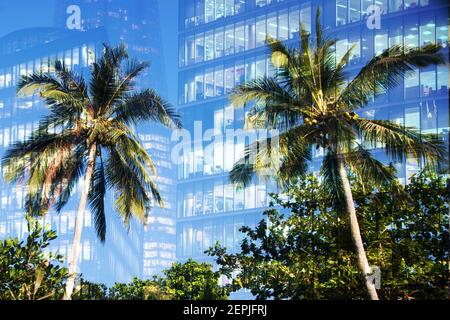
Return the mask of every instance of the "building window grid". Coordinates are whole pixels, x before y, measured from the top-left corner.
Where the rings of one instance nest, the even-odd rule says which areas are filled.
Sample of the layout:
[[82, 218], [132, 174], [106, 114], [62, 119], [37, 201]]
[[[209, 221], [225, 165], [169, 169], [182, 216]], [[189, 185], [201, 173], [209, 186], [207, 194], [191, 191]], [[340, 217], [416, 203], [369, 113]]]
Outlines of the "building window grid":
[[[356, 65], [362, 62], [366, 62], [375, 54], [379, 54], [389, 46], [395, 44], [402, 44], [402, 40], [405, 46], [415, 46], [437, 42], [445, 45], [448, 38], [448, 27], [443, 23], [437, 26], [435, 17], [419, 18], [416, 15], [414, 19], [408, 19], [404, 25], [400, 25], [393, 30], [384, 28], [375, 32], [370, 32], [364, 31], [351, 34], [339, 35], [338, 56], [340, 51], [344, 50], [341, 55], [345, 52], [349, 45], [355, 45], [355, 49], [350, 61], [350, 65]], [[225, 90], [217, 90], [213, 92], [209, 91], [207, 96], [204, 95], [203, 80], [199, 80], [201, 84], [194, 95], [187, 92], [193, 88], [185, 83], [186, 91], [185, 89], [184, 99], [180, 102], [185, 104], [210, 98], [222, 96], [224, 94], [228, 94], [235, 85], [243, 82], [243, 78], [247, 80], [254, 77], [254, 70], [256, 70], [256, 77], [258, 77], [258, 67], [251, 69], [255, 64], [254, 57], [250, 57], [245, 59], [245, 67], [240, 63], [235, 62], [233, 72], [229, 67], [224, 70]], [[405, 96], [410, 98], [424, 93], [417, 91], [416, 86], [411, 84], [407, 80], [405, 90]], [[436, 85], [432, 85], [433, 92], [437, 91], [445, 93], [445, 85], [440, 88], [436, 89]], [[216, 69], [214, 76], [222, 79], [222, 74], [220, 69]], [[197, 72], [196, 79], [203, 79], [201, 67]], [[268, 61], [269, 69], [265, 71], [270, 73], [272, 65]], [[230, 71], [234, 73], [234, 85], [231, 78]], [[252, 27], [252, 24], [247, 21], [245, 26]], [[230, 33], [230, 37], [235, 38], [235, 32]], [[262, 35], [266, 33], [265, 27], [261, 31]], [[250, 48], [250, 44], [246, 44], [244, 48]], [[210, 81], [213, 75], [208, 74]], [[263, 22], [266, 26], [266, 17]], [[389, 21], [389, 23], [397, 23], [394, 21]], [[227, 52], [234, 49], [228, 48]], [[255, 21], [257, 25], [258, 17]], [[238, 27], [244, 29], [242, 25]], [[217, 82], [221, 83], [221, 79]]]

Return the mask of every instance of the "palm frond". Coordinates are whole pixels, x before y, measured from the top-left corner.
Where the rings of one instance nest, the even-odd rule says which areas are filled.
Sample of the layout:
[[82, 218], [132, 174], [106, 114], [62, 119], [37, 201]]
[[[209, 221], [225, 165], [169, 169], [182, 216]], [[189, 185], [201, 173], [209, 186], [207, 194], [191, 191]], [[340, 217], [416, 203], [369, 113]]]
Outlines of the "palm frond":
[[125, 98], [122, 104], [117, 105], [113, 112], [116, 121], [123, 122], [129, 124], [137, 124], [143, 121], [154, 121], [169, 127], [177, 128], [181, 128], [182, 126], [181, 120], [172, 105], [163, 100], [154, 90], [145, 90], [145, 91], [134, 94]]
[[94, 218], [95, 227], [97, 235], [101, 242], [105, 243], [106, 235], [106, 225], [105, 202], [106, 191], [107, 185], [107, 181], [105, 177], [105, 173], [104, 168], [101, 150], [98, 150], [98, 156], [99, 160], [97, 161], [89, 192], [88, 197], [89, 204]]
[[344, 201], [344, 195], [343, 182], [341, 177], [339, 173], [337, 154], [331, 150], [328, 150], [325, 156], [320, 170], [320, 174], [323, 179], [322, 185], [331, 202], [337, 207], [341, 208], [345, 202]]
[[379, 55], [374, 57], [356, 76], [341, 93], [337, 103], [346, 103], [350, 109], [357, 108], [367, 104], [371, 95], [381, 93], [389, 89], [395, 88], [404, 78], [409, 76], [418, 67], [423, 67], [431, 65], [437, 65], [446, 63], [443, 56], [439, 51], [443, 48], [439, 45], [430, 44], [420, 48], [411, 49], [396, 45], [389, 48]]
[[356, 125], [365, 141], [373, 147], [377, 147], [381, 144], [390, 158], [395, 161], [404, 161], [406, 157], [410, 157], [422, 160], [431, 165], [435, 165], [447, 159], [446, 148], [440, 136], [431, 134], [422, 134], [417, 129], [405, 127], [390, 121], [382, 120], [376, 120], [360, 119], [356, 121]]
[[358, 144], [356, 148], [350, 152], [344, 155], [345, 163], [356, 177], [361, 185], [366, 188], [369, 189], [374, 186], [379, 188], [395, 180], [396, 178], [395, 171], [374, 158], [370, 152]]

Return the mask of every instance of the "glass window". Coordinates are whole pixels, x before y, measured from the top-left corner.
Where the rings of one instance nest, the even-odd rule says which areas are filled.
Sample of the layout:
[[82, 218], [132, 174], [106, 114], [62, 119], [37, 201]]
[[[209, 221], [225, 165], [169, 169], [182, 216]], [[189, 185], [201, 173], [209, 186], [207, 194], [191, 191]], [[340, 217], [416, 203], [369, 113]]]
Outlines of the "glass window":
[[214, 129], [220, 130], [222, 133], [224, 126], [224, 120], [223, 109], [217, 109], [219, 110], [215, 110], [214, 115]]
[[265, 45], [266, 37], [266, 21], [265, 16], [260, 16], [262, 17], [258, 17], [256, 21], [256, 47], [263, 46]]
[[206, 71], [205, 76], [205, 98], [210, 98], [214, 97], [214, 74], [213, 70], [210, 69]]
[[437, 28], [436, 29], [436, 34], [437, 42], [445, 47], [447, 47], [448, 39], [448, 25], [447, 25], [444, 20], [442, 23], [439, 23]]
[[[225, 130], [228, 129], [233, 129], [234, 125], [234, 107], [233, 105], [229, 105], [225, 107], [224, 112], [224, 124]], [[226, 153], [227, 155], [229, 154], [227, 153]], [[232, 158], [234, 157], [229, 157]]]
[[204, 38], [203, 34], [198, 34], [197, 36], [196, 34], [195, 45], [196, 50], [195, 53], [195, 62], [202, 62], [204, 58]]
[[204, 91], [203, 74], [197, 74], [195, 78], [195, 101], [198, 101], [203, 99], [204, 97], [203, 95]]
[[193, 231], [194, 236], [193, 239], [193, 255], [201, 255], [203, 250], [202, 249], [202, 242], [203, 234], [201, 225], [200, 224], [196, 226], [194, 226]]
[[214, 21], [214, 0], [205, 0], [205, 22], [207, 23], [213, 21]]
[[245, 81], [245, 67], [243, 63], [244, 62], [238, 62], [236, 63], [235, 76], [235, 86], [237, 86], [244, 83]]
[[[214, 172], [217, 173], [222, 173], [224, 168], [224, 146], [223, 137], [219, 137], [215, 139], [214, 140]], [[221, 133], [223, 129], [223, 112], [220, 112], [221, 120], [220, 126]]]
[[445, 66], [438, 66], [437, 69], [437, 86], [438, 94], [443, 95], [447, 94], [448, 92], [448, 82], [449, 76], [448, 71], [448, 67], [444, 65]]
[[224, 0], [216, 0], [215, 3], [215, 16], [216, 20], [217, 20], [224, 17], [225, 15], [225, 11]]
[[194, 199], [193, 195], [191, 191], [185, 190], [184, 205], [184, 217], [192, 217], [193, 215]]
[[[74, 66], [78, 66], [80, 65], [79, 48], [75, 48], [74, 50], [73, 48], [73, 64]], [[40, 69], [40, 60], [36, 66], [37, 69]]]
[[225, 69], [225, 93], [227, 94], [231, 92], [233, 90], [234, 86], [234, 67], [229, 67]]
[[345, 25], [347, 22], [347, 15], [348, 11], [347, 4], [347, 0], [337, 0], [336, 3], [336, 20], [337, 26]]
[[246, 187], [245, 190], [245, 209], [254, 209], [255, 207], [256, 188], [254, 184], [251, 185]]
[[245, 81], [247, 81], [247, 82], [252, 80], [255, 79], [255, 63], [253, 58], [247, 58], [245, 64]]
[[204, 226], [203, 237], [203, 246], [204, 250], [208, 249], [208, 248], [212, 247], [213, 243], [212, 233], [213, 231], [213, 226], [210, 224], [208, 224]]
[[436, 103], [437, 103], [438, 113], [438, 125], [437, 123], [438, 129], [438, 133], [442, 134], [445, 130], [446, 132], [446, 137], [448, 140], [449, 128], [449, 116], [448, 105], [448, 101], [444, 100], [437, 100]]
[[415, 98], [419, 96], [419, 72], [420, 71], [416, 70], [410, 75], [406, 76], [405, 81], [404, 79], [405, 87], [405, 97], [406, 99]]
[[235, 0], [235, 14], [237, 14], [243, 12], [244, 12], [245, 8], [246, 0]]
[[245, 43], [244, 24], [242, 23], [240, 23], [235, 26], [235, 53], [243, 52], [245, 49]]
[[263, 77], [266, 73], [266, 60], [264, 56], [261, 56], [257, 58], [256, 65], [256, 76], [255, 74], [256, 79]]
[[262, 7], [266, 5], [266, 0], [256, 0], [256, 7]]
[[198, 185], [197, 185], [195, 197], [195, 215], [203, 215], [203, 192], [202, 185], [200, 184]]
[[225, 32], [225, 55], [229, 55], [234, 53], [234, 29], [232, 24], [231, 26], [227, 26]]
[[414, 9], [418, 7], [418, 4], [419, 0], [404, 0], [404, 6], [405, 10], [410, 9]]
[[375, 54], [378, 55], [382, 53], [387, 49], [388, 45], [388, 40], [386, 31], [380, 31], [379, 33], [375, 35]]
[[4, 69], [1, 69], [0, 72], [0, 88], [3, 88], [5, 84], [5, 77], [4, 73], [5, 75]]
[[433, 67], [433, 70], [422, 70], [420, 75], [421, 89], [421, 97], [425, 97], [436, 94], [436, 73]]
[[389, 42], [389, 46], [391, 47], [395, 45], [403, 45], [403, 27], [400, 23], [396, 22], [394, 22], [390, 25], [389, 30], [389, 35], [390, 33]]
[[278, 38], [277, 31], [277, 18], [276, 14], [270, 14], [267, 19], [267, 37], [269, 38], [276, 39]]
[[207, 182], [206, 184], [205, 182], [205, 194], [204, 198], [205, 202], [204, 206], [205, 208], [205, 214], [209, 214], [213, 213], [214, 203], [213, 189], [212, 184]]
[[288, 15], [287, 11], [283, 11], [279, 13], [278, 20], [278, 39], [282, 41], [287, 40], [289, 37], [288, 19]]
[[222, 182], [217, 182], [215, 183], [214, 192], [214, 203], [215, 213], [219, 213], [224, 211], [223, 191], [223, 186]]
[[361, 45], [360, 36], [359, 32], [351, 32], [349, 35], [349, 39], [350, 43], [349, 44], [349, 48], [353, 48], [349, 61], [351, 66], [356, 64], [359, 63], [361, 56]]
[[349, 0], [349, 22], [356, 22], [360, 20], [361, 13], [360, 0]]
[[235, 218], [234, 231], [234, 237], [235, 237], [234, 241], [235, 241], [234, 245], [234, 249], [237, 250], [240, 246], [245, 236], [244, 233], [243, 233], [240, 231], [244, 224], [243, 218]]
[[339, 62], [344, 56], [348, 49], [348, 40], [346, 39], [342, 39], [344, 40], [338, 40], [336, 43], [336, 62]]
[[414, 17], [409, 18], [407, 22], [409, 23], [405, 23], [405, 35], [404, 40], [405, 46], [413, 48], [417, 48], [418, 46], [419, 41], [418, 36], [418, 25], [416, 21], [417, 21], [417, 16], [412, 16]]
[[241, 188], [234, 187], [234, 207], [235, 211], [245, 210], [244, 199], [244, 190]]
[[421, 123], [421, 129], [423, 133], [436, 133], [437, 125], [437, 106], [435, 101], [433, 100], [428, 100], [427, 98], [427, 100], [420, 102], [421, 110], [422, 108]]
[[215, 96], [222, 96], [224, 93], [224, 81], [223, 66], [217, 66], [215, 69]]
[[225, 0], [225, 13], [227, 17], [230, 16], [234, 15], [234, 11], [235, 9], [234, 4], [234, 0]]
[[290, 9], [289, 14], [289, 27], [290, 33], [289, 37], [292, 39], [293, 38], [299, 38], [300, 24], [299, 9], [298, 7], [294, 7]]
[[71, 50], [66, 50], [65, 53], [64, 59], [64, 63], [68, 69], [71, 69], [72, 67], [72, 54]]
[[363, 29], [362, 40], [362, 52], [361, 50], [362, 56], [362, 61], [365, 62], [369, 61], [373, 57], [374, 53], [374, 39], [373, 32], [369, 30]]
[[221, 28], [215, 30], [215, 58], [219, 58], [223, 56], [224, 52], [224, 33], [223, 28]]
[[261, 180], [260, 184], [257, 185], [256, 198], [256, 207], [264, 207], [267, 205], [266, 192], [266, 186], [263, 180], [262, 182]]
[[196, 89], [197, 91], [197, 85], [196, 80], [200, 80], [198, 79], [194, 79], [194, 77], [189, 75], [188, 74], [185, 78], [185, 86], [184, 91], [185, 89], [184, 95], [185, 99], [184, 100], [185, 103], [192, 102], [196, 100], [197, 94]]
[[255, 46], [255, 24], [254, 19], [250, 19], [252, 20], [246, 20], [245, 27], [245, 50], [249, 50], [254, 48]]
[[420, 130], [420, 118], [419, 107], [415, 106], [407, 106], [405, 109], [405, 126], [407, 127], [411, 127]]
[[387, 13], [388, 11], [388, 0], [375, 0], [375, 4], [379, 6], [381, 11], [381, 13], [382, 15]]
[[214, 35], [212, 31], [205, 35], [205, 60], [208, 61], [214, 59]]
[[234, 210], [234, 188], [233, 184], [229, 184], [225, 185], [225, 210], [226, 212], [230, 212]]
[[394, 12], [398, 11], [403, 10], [403, 0], [389, 0], [389, 12]]
[[420, 34], [420, 38], [421, 46], [433, 43], [437, 42], [436, 41], [435, 37], [436, 35], [436, 26], [434, 22], [432, 17], [427, 18], [423, 16], [421, 17]]
[[368, 10], [370, 6], [371, 6], [375, 3], [374, 2], [373, 0], [362, 0], [362, 9], [363, 17], [366, 18], [367, 18], [367, 14], [369, 10]]
[[228, 250], [232, 250], [234, 246], [234, 226], [232, 218], [228, 219], [227, 219], [225, 223], [225, 245]]
[[307, 32], [311, 32], [312, 30], [311, 10], [311, 4], [309, 3], [305, 4], [303, 4], [301, 9], [300, 16], [300, 20], [303, 24]]
[[[235, 162], [234, 155], [234, 138], [231, 134], [226, 136], [225, 147], [225, 154], [226, 156], [224, 160], [224, 170], [228, 172], [229, 171], [231, 171]], [[227, 121], [231, 120], [230, 119], [229, 117], [226, 121]]]

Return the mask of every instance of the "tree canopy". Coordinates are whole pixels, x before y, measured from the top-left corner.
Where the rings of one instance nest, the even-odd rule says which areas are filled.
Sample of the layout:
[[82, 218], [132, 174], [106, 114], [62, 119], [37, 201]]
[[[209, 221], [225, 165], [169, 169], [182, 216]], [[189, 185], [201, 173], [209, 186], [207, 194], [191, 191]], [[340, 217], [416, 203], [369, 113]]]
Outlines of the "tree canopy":
[[[348, 230], [348, 219], [335, 210], [321, 187], [318, 179], [310, 175], [298, 181], [285, 195], [273, 195], [272, 208], [265, 212], [265, 218], [255, 228], [245, 227], [241, 230], [245, 235], [240, 252], [232, 254], [218, 244], [209, 250], [209, 254], [216, 257], [221, 272], [229, 276], [238, 269], [238, 274], [231, 286], [234, 291], [246, 287], [259, 299], [365, 299], [365, 294], [359, 273], [354, 262], [355, 258]], [[354, 181], [355, 200], [361, 222], [361, 228], [370, 264], [379, 267], [381, 272], [381, 287], [378, 291], [381, 299], [446, 299], [448, 280], [448, 207], [449, 195], [445, 179], [430, 173], [423, 173], [412, 177], [410, 184], [405, 186], [393, 182], [379, 190], [368, 190]]]

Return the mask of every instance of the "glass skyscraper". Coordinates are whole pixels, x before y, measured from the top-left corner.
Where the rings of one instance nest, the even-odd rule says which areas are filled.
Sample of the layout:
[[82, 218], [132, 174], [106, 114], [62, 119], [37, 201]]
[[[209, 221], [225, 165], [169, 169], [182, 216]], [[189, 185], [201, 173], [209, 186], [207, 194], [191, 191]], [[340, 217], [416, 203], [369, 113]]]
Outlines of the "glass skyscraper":
[[[105, 41], [111, 45], [122, 43], [127, 45], [130, 57], [150, 62], [151, 66], [140, 78], [136, 86], [137, 90], [141, 89], [152, 88], [164, 97], [167, 91], [164, 66], [160, 24], [157, 0], [104, 0], [100, 1], [82, 0], [73, 1], [65, 0], [57, 3], [56, 21], [61, 25], [65, 25], [70, 6], [76, 5], [80, 9], [81, 19], [81, 32], [100, 29], [104, 31], [106, 38], [96, 40], [96, 45], [101, 47]], [[175, 190], [176, 180], [176, 173], [175, 168], [170, 159], [171, 144], [170, 139], [170, 130], [151, 123], [140, 126], [137, 130], [139, 137], [155, 163], [158, 176], [154, 178], [164, 200], [165, 208], [154, 207], [148, 214], [148, 223], [142, 232], [140, 247], [142, 251], [139, 259], [142, 266], [141, 272], [137, 276], [141, 275], [147, 277], [160, 273], [165, 268], [170, 267], [175, 260], [176, 244], [176, 228], [175, 224], [176, 210], [176, 194]], [[110, 244], [115, 247], [113, 239]]]
[[[246, 109], [235, 109], [228, 100], [228, 95], [235, 86], [274, 71], [265, 43], [267, 37], [277, 38], [293, 46], [299, 46], [299, 33], [301, 22], [308, 31], [314, 32], [317, 8], [321, 9], [321, 22], [328, 36], [337, 39], [336, 50], [336, 59], [340, 59], [351, 46], [356, 46], [347, 67], [348, 79], [352, 78], [373, 56], [396, 44], [415, 47], [431, 43], [441, 43], [444, 47], [444, 54], [448, 56], [449, 3], [445, 0], [259, 0], [179, 0], [179, 110], [183, 117], [185, 126], [194, 134], [196, 121], [202, 121], [203, 130], [216, 129], [213, 157], [205, 157], [205, 142], [194, 141], [189, 152], [184, 153], [183, 163], [178, 170], [178, 192], [177, 253], [179, 260], [191, 257], [200, 260], [209, 259], [202, 253], [218, 240], [230, 250], [236, 250], [242, 237], [238, 230], [243, 225], [252, 226], [262, 218], [262, 213], [268, 202], [268, 193], [276, 190], [276, 186], [270, 181], [255, 180], [242, 191], [228, 181], [228, 173], [234, 162], [240, 158], [245, 147], [245, 142], [231, 139], [223, 139], [221, 135], [228, 129], [243, 129]], [[449, 115], [448, 104], [449, 86], [448, 65], [417, 69], [414, 75], [405, 79], [397, 88], [374, 97], [370, 103], [359, 111], [362, 116], [372, 119], [387, 119], [428, 132], [440, 133], [448, 141]], [[404, 182], [421, 167], [414, 158], [401, 163], [394, 163], [400, 180]], [[323, 152], [319, 149], [313, 151], [312, 171], [318, 170]], [[389, 161], [382, 150], [372, 150], [381, 161]]]
[[[444, 54], [448, 56], [449, 3], [444, 0], [179, 0], [179, 12], [178, 107], [184, 126], [194, 139], [189, 150], [183, 153], [180, 166], [175, 165], [171, 158], [173, 143], [170, 131], [154, 124], [144, 124], [135, 129], [154, 161], [159, 175], [155, 178], [164, 198], [165, 208], [154, 207], [149, 213], [145, 227], [133, 221], [128, 231], [112, 209], [114, 200], [108, 196], [107, 206], [108, 232], [105, 246], [97, 240], [92, 218], [88, 209], [85, 215], [80, 268], [85, 279], [110, 285], [115, 281], [128, 282], [134, 276], [145, 278], [157, 274], [177, 260], [195, 259], [199, 261], [213, 261], [203, 253], [218, 240], [231, 251], [238, 249], [243, 235], [238, 230], [243, 226], [255, 226], [270, 203], [270, 193], [279, 191], [274, 179], [256, 179], [243, 190], [229, 182], [229, 171], [241, 156], [249, 140], [224, 135], [227, 131], [243, 129], [247, 109], [233, 107], [227, 96], [236, 85], [275, 72], [265, 42], [268, 36], [287, 42], [290, 46], [299, 46], [300, 23], [314, 33], [316, 10], [321, 8], [321, 21], [329, 37], [336, 38], [336, 60], [352, 46], [356, 47], [347, 66], [348, 78], [352, 78], [369, 59], [395, 43], [415, 47], [430, 43], [441, 43], [444, 47]], [[16, 97], [16, 85], [20, 76], [37, 71], [51, 71], [53, 60], [63, 60], [67, 66], [87, 76], [89, 67], [102, 52], [105, 41], [113, 46], [122, 42], [128, 46], [131, 57], [151, 62], [151, 69], [138, 81], [137, 88], [154, 88], [165, 97], [167, 89], [163, 59], [161, 32], [157, 0], [56, 0], [53, 26], [20, 30], [0, 38], [0, 157], [13, 142], [24, 140], [35, 129], [46, 108], [39, 97], [21, 98]], [[419, 69], [394, 89], [374, 97], [370, 103], [359, 111], [362, 116], [373, 119], [387, 119], [428, 132], [440, 133], [448, 141], [449, 119], [449, 84], [448, 65]], [[24, 185], [6, 186], [0, 178], [0, 239], [10, 236], [23, 236], [26, 231], [23, 205]], [[43, 220], [59, 232], [53, 248], [68, 257], [72, 241], [78, 197], [74, 196], [61, 215], [50, 214]], [[400, 181], [404, 182], [422, 166], [414, 158], [395, 164]], [[323, 152], [315, 149], [310, 166], [312, 171], [318, 171]], [[374, 150], [374, 154], [382, 161], [389, 161], [382, 150]], [[79, 13], [80, 21], [70, 20]]]
[[[46, 112], [46, 108], [38, 96], [27, 98], [16, 98], [16, 86], [20, 76], [37, 71], [51, 71], [54, 60], [64, 61], [67, 66], [87, 76], [89, 67], [102, 52], [104, 42], [113, 46], [124, 43], [129, 47], [130, 57], [152, 62], [152, 67], [139, 80], [137, 88], [154, 88], [164, 96], [165, 82], [157, 1], [81, 0], [77, 1], [57, 1], [55, 9], [55, 28], [34, 28], [17, 31], [0, 39], [0, 149], [0, 156], [14, 142], [24, 140], [37, 126], [39, 120]], [[151, 155], [157, 168], [158, 177], [154, 177], [166, 204], [164, 209], [155, 207], [148, 214], [148, 223], [145, 227], [133, 220], [128, 231], [123, 225], [121, 219], [112, 211], [113, 197], [107, 197], [107, 240], [105, 246], [97, 240], [91, 214], [86, 209], [80, 257], [80, 269], [85, 279], [110, 285], [117, 281], [122, 282], [130, 281], [133, 276], [147, 277], [160, 272], [175, 260], [175, 180], [173, 166], [170, 160], [170, 136], [169, 131], [158, 126], [147, 125], [136, 128], [140, 139]], [[0, 237], [17, 236], [22, 237], [27, 232], [23, 206], [24, 186], [5, 186], [1, 180]], [[78, 199], [76, 194], [60, 215], [51, 212], [43, 221], [58, 232], [58, 238], [50, 249], [66, 257], [70, 254]], [[80, 23], [70, 20], [75, 12]]]

